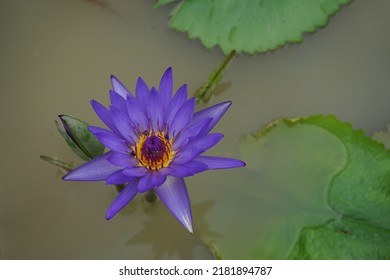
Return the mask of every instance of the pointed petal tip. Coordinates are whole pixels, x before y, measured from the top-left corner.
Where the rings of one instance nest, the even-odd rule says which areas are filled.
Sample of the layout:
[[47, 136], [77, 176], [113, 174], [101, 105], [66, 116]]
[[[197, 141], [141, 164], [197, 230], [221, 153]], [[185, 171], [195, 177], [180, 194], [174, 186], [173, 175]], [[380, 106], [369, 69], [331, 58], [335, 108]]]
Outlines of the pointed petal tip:
[[183, 178], [177, 177], [168, 176], [164, 184], [159, 187], [154, 188], [158, 196], [163, 203], [173, 215], [180, 223], [183, 226], [191, 233], [193, 233], [192, 211], [191, 210], [190, 202], [184, 180]]
[[165, 79], [173, 80], [172, 79], [172, 67], [168, 67], [164, 72], [163, 74], [160, 82], [164, 80]]
[[217, 124], [222, 117], [232, 104], [232, 102], [230, 101], [224, 101], [226, 102], [219, 103], [210, 107], [208, 107], [199, 111], [195, 112], [191, 121], [191, 123], [194, 123], [202, 119], [211, 117], [212, 119], [208, 126], [203, 133], [206, 134]]
[[105, 218], [107, 221], [111, 220], [112, 219], [114, 215], [111, 214], [113, 213], [108, 213], [107, 211]]
[[102, 108], [107, 109], [104, 106], [95, 100], [90, 100], [90, 104], [95, 112], [99, 112]]
[[187, 98], [188, 90], [188, 86], [187, 84], [183, 84], [176, 92], [175, 95], [178, 94], [182, 94], [185, 98], [185, 100], [189, 100]]
[[102, 107], [106, 108], [104, 106], [95, 100], [90, 100], [90, 104], [95, 111], [96, 112], [97, 110], [98, 112], [101, 107]]
[[225, 101], [223, 102], [222, 102], [213, 106], [209, 107], [210, 108], [211, 108], [217, 112], [219, 112], [223, 115], [229, 108], [232, 104], [232, 102], [230, 101]]
[[189, 223], [185, 223], [187, 224], [182, 223], [183, 226], [187, 229], [189, 233], [193, 234], [194, 233], [193, 228], [192, 221]]
[[246, 163], [240, 160], [232, 158], [219, 157], [211, 156], [198, 156], [195, 160], [195, 161], [206, 164], [209, 167], [207, 168], [212, 170], [219, 169], [225, 169], [236, 168], [245, 167]]
[[115, 172], [122, 168], [112, 164], [106, 159], [112, 154], [112, 152], [108, 152], [99, 156], [85, 163], [74, 169], [64, 176], [63, 175], [63, 180], [68, 181], [105, 181], [108, 176], [114, 172]]
[[171, 66], [167, 68], [164, 73], [163, 76], [167, 75], [171, 75], [172, 71], [172, 67]]
[[122, 83], [120, 81], [115, 75], [111, 74], [110, 77], [110, 82], [111, 80], [112, 84], [115, 84], [117, 82]]
[[146, 85], [146, 83], [143, 78], [139, 76], [137, 79], [136, 83], [142, 83]]
[[187, 217], [182, 216], [178, 216], [174, 215], [175, 217], [186, 230], [192, 234], [194, 233], [193, 228], [192, 213], [191, 216]]
[[[190, 212], [184, 213], [175, 213], [173, 209], [168, 208], [168, 206], [166, 205], [169, 210], [180, 224], [189, 232], [190, 232], [192, 235], [194, 231], [193, 228], [193, 223], [191, 210], [188, 211]], [[160, 199], [162, 198], [159, 195]]]
[[236, 159], [232, 159], [230, 160], [235, 160], [236, 163], [230, 168], [236, 168], [245, 167], [246, 165], [246, 163], [244, 161]]
[[94, 180], [93, 178], [89, 178], [85, 179], [81, 176], [78, 175], [77, 172], [72, 172], [77, 169], [77, 168], [72, 171], [71, 171], [62, 177], [62, 180], [65, 181], [100, 181], [98, 180]]
[[246, 163], [245, 162], [240, 160], [236, 160], [236, 164], [235, 165], [230, 167], [231, 168], [237, 168], [246, 167]]
[[132, 95], [132, 94], [126, 87], [118, 78], [113, 75], [111, 75], [110, 78], [113, 91], [115, 92], [125, 99], [128, 95]]
[[64, 181], [77, 181], [77, 179], [75, 180], [73, 174], [75, 174], [71, 171], [69, 172], [63, 176], [62, 175], [62, 180]]
[[112, 74], [111, 73], [110, 78], [111, 84], [113, 89], [115, 90], [116, 85], [121, 84], [121, 83], [117, 77]]

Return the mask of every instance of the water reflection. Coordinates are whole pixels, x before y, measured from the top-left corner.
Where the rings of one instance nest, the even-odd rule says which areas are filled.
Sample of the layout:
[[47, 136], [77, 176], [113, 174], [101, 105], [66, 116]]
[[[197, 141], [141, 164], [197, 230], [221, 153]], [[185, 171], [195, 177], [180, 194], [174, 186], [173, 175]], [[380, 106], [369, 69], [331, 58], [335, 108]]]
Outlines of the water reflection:
[[[211, 259], [214, 257], [209, 252], [204, 240], [217, 238], [222, 236], [220, 234], [212, 230], [209, 223], [205, 222], [205, 216], [209, 210], [213, 207], [215, 201], [207, 201], [199, 203], [192, 204], [192, 209], [194, 217], [194, 226], [195, 230], [194, 234], [188, 233], [177, 221], [170, 213], [161, 202], [156, 202], [154, 205], [143, 208], [146, 216], [143, 222], [142, 228], [133, 236], [128, 240], [127, 245], [137, 246], [138, 245], [148, 245], [151, 249], [151, 258], [158, 259], [170, 258], [189, 259], [193, 259], [200, 249], [203, 259]], [[202, 232], [198, 231], [201, 227]]]

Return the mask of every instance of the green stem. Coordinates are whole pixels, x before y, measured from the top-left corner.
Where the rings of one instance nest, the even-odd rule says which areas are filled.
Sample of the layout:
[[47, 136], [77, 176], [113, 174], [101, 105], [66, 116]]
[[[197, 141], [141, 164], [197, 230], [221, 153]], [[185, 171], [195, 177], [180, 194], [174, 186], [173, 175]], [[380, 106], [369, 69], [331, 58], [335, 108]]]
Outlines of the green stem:
[[207, 246], [209, 250], [215, 258], [215, 259], [219, 260], [223, 260], [223, 257], [221, 253], [220, 253], [215, 241], [211, 240], [213, 241], [208, 242], [207, 245]]
[[232, 61], [236, 55], [236, 51], [234, 50], [233, 50], [225, 57], [221, 64], [220, 64], [215, 68], [201, 87], [196, 91], [194, 95], [196, 98], [198, 104], [201, 103], [207, 103], [210, 99], [215, 89], [221, 80], [225, 71]]
[[56, 157], [44, 155], [41, 155], [40, 157], [41, 159], [59, 167], [63, 169], [68, 172], [72, 171], [74, 167], [72, 162], [66, 162]]

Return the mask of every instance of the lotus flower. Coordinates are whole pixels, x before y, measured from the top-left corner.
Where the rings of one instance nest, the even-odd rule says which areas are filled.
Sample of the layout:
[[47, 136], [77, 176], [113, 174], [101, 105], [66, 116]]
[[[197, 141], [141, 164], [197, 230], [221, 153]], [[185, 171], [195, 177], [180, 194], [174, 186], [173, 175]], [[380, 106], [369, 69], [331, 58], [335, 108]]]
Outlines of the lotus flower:
[[96, 113], [109, 129], [92, 126], [88, 128], [96, 137], [110, 151], [87, 162], [65, 175], [62, 179], [72, 181], [104, 181], [108, 184], [127, 184], [110, 205], [106, 215], [107, 221], [113, 217], [139, 193], [153, 190], [164, 204], [174, 216], [189, 232], [193, 233], [193, 226], [190, 202], [184, 178], [211, 169], [220, 169], [241, 167], [245, 166], [245, 162], [235, 159], [201, 155], [218, 143], [224, 136], [219, 133], [209, 133], [230, 106], [232, 102], [224, 102], [194, 113], [195, 98], [187, 99], [187, 85], [181, 86], [173, 96], [172, 92], [173, 88], [172, 69], [168, 68], [161, 79], [158, 89], [152, 87], [150, 90], [142, 78], [138, 78], [134, 96], [116, 77], [111, 76], [112, 89], [110, 95], [111, 106], [107, 108], [92, 99], [91, 104]]

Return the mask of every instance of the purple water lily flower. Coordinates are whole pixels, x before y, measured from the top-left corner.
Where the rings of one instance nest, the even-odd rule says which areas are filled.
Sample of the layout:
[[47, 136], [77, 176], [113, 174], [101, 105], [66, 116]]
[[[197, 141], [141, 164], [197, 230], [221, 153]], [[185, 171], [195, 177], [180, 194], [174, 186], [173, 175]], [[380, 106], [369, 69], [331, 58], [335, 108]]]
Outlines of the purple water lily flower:
[[124, 188], [112, 202], [106, 214], [106, 219], [110, 219], [132, 200], [136, 194], [154, 189], [159, 198], [176, 218], [188, 231], [193, 232], [191, 207], [185, 183], [183, 178], [210, 169], [220, 169], [242, 167], [246, 164], [239, 160], [228, 158], [208, 156], [202, 156], [201, 154], [218, 143], [223, 137], [222, 133], [209, 133], [230, 106], [232, 102], [224, 102], [194, 113], [195, 98], [187, 99], [187, 86], [183, 84], [172, 97], [172, 68], [168, 68], [161, 79], [158, 90], [154, 86], [150, 89], [140, 77], [136, 82], [135, 96], [115, 77], [111, 76], [112, 88], [110, 95], [111, 105], [108, 109], [96, 101], [91, 101], [92, 106], [96, 113], [110, 130], [93, 126], [88, 127], [95, 137], [110, 150], [104, 154], [80, 166], [63, 177], [64, 180], [77, 181], [104, 181], [108, 184], [127, 184]]

